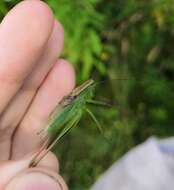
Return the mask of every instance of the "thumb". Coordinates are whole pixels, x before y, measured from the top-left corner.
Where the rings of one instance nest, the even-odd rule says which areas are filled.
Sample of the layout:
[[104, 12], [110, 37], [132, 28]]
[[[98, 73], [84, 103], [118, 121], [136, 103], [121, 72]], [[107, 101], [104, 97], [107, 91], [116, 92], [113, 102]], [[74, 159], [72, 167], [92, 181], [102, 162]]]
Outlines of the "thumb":
[[41, 190], [39, 189], [46, 190], [66, 190], [68, 189], [65, 183], [62, 178], [58, 174], [58, 162], [54, 155], [50, 152], [39, 164], [39, 166], [35, 168], [28, 168], [28, 166], [33, 156], [28, 156], [23, 159], [17, 161], [13, 161], [1, 162], [0, 165], [0, 190]]
[[32, 168], [34, 169], [29, 169], [21, 173], [16, 176], [6, 185], [5, 190], [67, 190], [67, 187], [64, 182], [62, 178], [55, 172], [49, 171], [48, 169], [40, 168]]

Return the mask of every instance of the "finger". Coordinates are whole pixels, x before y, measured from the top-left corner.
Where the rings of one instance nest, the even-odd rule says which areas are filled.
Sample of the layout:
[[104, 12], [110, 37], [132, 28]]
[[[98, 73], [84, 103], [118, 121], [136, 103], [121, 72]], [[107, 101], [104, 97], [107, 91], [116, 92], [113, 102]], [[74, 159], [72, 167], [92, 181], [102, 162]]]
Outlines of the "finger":
[[51, 33], [53, 25], [53, 17], [51, 11], [47, 5], [41, 1], [32, 0], [28, 1], [23, 1], [13, 8], [7, 15], [2, 22], [0, 28], [0, 64], [0, 84], [1, 88], [0, 93], [0, 114], [5, 107], [21, 86], [24, 80], [28, 75], [31, 71], [34, 65], [40, 56]]
[[[37, 134], [45, 125], [48, 120], [48, 118], [50, 114], [63, 97], [69, 93], [70, 93], [74, 86], [75, 82], [75, 76], [74, 71], [72, 67], [67, 61], [63, 60], [59, 60], [55, 65], [49, 74], [41, 87], [36, 95], [34, 100], [30, 108], [24, 118], [15, 134], [13, 143], [12, 152], [12, 159], [16, 159], [21, 157], [29, 152], [34, 150], [38, 148], [40, 141], [40, 140]], [[26, 141], [26, 139], [32, 139], [32, 141]]]
[[[6, 154], [8, 154], [8, 151], [10, 147], [11, 141], [11, 135], [12, 135], [15, 128], [19, 123], [26, 112], [37, 90], [46, 76], [53, 65], [56, 61], [63, 47], [63, 29], [60, 24], [56, 21], [55, 22], [54, 28], [53, 30], [50, 38], [43, 54], [34, 69], [25, 81], [22, 87], [18, 92], [15, 97], [14, 97], [1, 116], [0, 121], [1, 130], [3, 127], [3, 133], [2, 132], [1, 139], [2, 142], [2, 135], [3, 135], [3, 143], [0, 144], [0, 152], [2, 152], [5, 148], [6, 150]], [[3, 154], [3, 159], [6, 159], [8, 155], [4, 155]], [[0, 159], [2, 160], [2, 155], [0, 155]]]
[[38, 163], [37, 167], [48, 169], [56, 172], [59, 172], [59, 164], [57, 156], [51, 152], [50, 152]]
[[28, 77], [24, 84], [23, 88], [24, 90], [37, 89], [43, 81], [46, 76], [57, 60], [60, 55], [63, 48], [64, 38], [64, 33], [63, 28], [59, 22], [55, 20], [53, 30], [49, 40], [44, 52], [41, 58], [31, 74]]
[[[0, 164], [0, 184], [0, 189], [5, 189], [5, 187], [14, 176], [15, 178], [15, 176], [23, 171], [28, 171], [28, 167], [33, 157], [33, 153], [32, 155], [28, 155], [28, 156], [21, 160], [15, 161], [7, 161], [3, 163]], [[43, 157], [42, 163], [39, 163], [38, 168], [38, 169], [42, 171], [46, 171], [58, 172], [58, 162], [55, 156], [54, 157], [52, 153], [49, 153], [44, 159]]]

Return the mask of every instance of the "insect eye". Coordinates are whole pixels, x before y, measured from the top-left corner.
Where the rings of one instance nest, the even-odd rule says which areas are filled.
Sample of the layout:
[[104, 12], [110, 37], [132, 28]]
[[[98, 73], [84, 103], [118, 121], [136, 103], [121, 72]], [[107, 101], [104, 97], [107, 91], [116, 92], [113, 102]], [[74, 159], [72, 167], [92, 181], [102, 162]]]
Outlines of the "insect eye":
[[77, 95], [75, 95], [74, 97], [73, 95], [73, 100], [77, 98]]
[[69, 99], [71, 101], [75, 100], [77, 97], [78, 96], [70, 96]]

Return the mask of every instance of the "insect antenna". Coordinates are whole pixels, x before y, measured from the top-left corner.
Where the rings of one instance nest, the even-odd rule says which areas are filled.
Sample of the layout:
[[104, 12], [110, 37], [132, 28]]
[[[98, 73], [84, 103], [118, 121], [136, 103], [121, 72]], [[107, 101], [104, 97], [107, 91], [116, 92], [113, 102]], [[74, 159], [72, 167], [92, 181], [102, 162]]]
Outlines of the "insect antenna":
[[135, 78], [121, 77], [123, 78], [118, 78], [108, 79], [102, 80], [94, 83], [93, 86], [96, 86], [100, 84], [104, 83], [108, 81], [114, 81], [112, 80], [121, 81], [133, 80], [131, 79], [137, 80]]

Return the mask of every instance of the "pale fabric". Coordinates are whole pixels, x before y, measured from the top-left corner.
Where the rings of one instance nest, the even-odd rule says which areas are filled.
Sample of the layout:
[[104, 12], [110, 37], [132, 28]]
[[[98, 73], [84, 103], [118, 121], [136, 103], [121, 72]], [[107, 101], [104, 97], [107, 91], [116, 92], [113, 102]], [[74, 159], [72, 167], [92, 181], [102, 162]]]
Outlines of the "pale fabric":
[[174, 138], [163, 140], [159, 140], [153, 137], [149, 139], [143, 144], [138, 146], [129, 152], [121, 159], [108, 169], [99, 179], [90, 190], [174, 190]]

